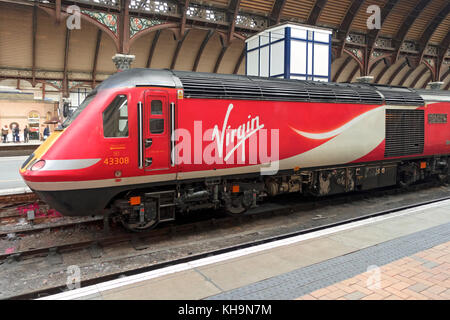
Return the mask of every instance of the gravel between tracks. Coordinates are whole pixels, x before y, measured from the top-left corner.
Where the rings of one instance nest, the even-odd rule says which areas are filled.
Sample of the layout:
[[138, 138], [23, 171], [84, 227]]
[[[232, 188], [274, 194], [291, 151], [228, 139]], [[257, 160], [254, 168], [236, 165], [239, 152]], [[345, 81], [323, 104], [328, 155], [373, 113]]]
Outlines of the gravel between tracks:
[[[332, 204], [314, 209], [305, 210], [288, 214], [269, 216], [262, 218], [246, 219], [241, 223], [232, 223], [224, 225], [216, 225], [200, 230], [189, 230], [141, 244], [142, 250], [136, 250], [139, 246], [129, 242], [120, 243], [98, 249], [88, 249], [49, 256], [46, 255], [17, 261], [4, 261], [0, 270], [0, 298], [7, 298], [47, 288], [64, 285], [67, 279], [67, 266], [76, 265], [80, 267], [82, 280], [91, 279], [98, 277], [179, 259], [184, 257], [287, 233], [353, 218], [362, 215], [374, 212], [448, 196], [450, 187], [446, 186], [440, 186], [412, 192], [405, 192], [395, 195], [388, 195], [352, 201], [337, 205]], [[92, 226], [88, 228], [81, 227], [54, 232], [49, 232], [47, 236], [42, 235], [41, 241], [47, 241], [51, 243], [62, 241], [99, 236], [102, 232], [100, 226]], [[100, 253], [100, 257], [92, 258]]]

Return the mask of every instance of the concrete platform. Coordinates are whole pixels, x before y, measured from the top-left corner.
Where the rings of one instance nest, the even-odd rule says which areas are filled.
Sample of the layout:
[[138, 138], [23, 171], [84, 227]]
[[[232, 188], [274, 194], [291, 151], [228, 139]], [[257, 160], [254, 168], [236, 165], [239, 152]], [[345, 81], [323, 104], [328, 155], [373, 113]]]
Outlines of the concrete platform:
[[10, 142], [6, 143], [0, 142], [0, 157], [6, 157], [23, 156], [27, 156], [34, 152], [43, 142], [44, 141], [31, 141], [26, 143], [22, 142], [16, 143]]
[[0, 143], [0, 148], [23, 146], [37, 146], [43, 143], [43, 141], [37, 140], [32, 140], [26, 143], [22, 142], [11, 142], [3, 143], [1, 140]]
[[397, 260], [377, 268], [373, 268], [368, 271], [348, 279], [314, 291], [298, 298], [298, 300], [327, 300], [331, 299], [344, 300], [431, 300], [450, 300], [450, 241]]
[[18, 156], [14, 157], [0, 157], [0, 195], [19, 194], [19, 193], [32, 192], [27, 186], [21, 177], [19, 171], [20, 167], [27, 158], [27, 156]]
[[[393, 291], [382, 294], [378, 291], [384, 288], [372, 284], [382, 283], [392, 263], [396, 264], [399, 270], [408, 274], [398, 262], [411, 259], [425, 268], [433, 261], [423, 258], [419, 260], [406, 257], [427, 255], [426, 250], [449, 250], [450, 234], [450, 200], [398, 212], [387, 216], [378, 217], [262, 245], [123, 278], [47, 297], [45, 299], [237, 299], [324, 299], [397, 298], [419, 298], [411, 294], [397, 294]], [[443, 294], [434, 298], [450, 298], [446, 296], [450, 287], [450, 254], [446, 251], [440, 257], [438, 268], [430, 271], [441, 280], [440, 288], [429, 289]], [[410, 284], [402, 290], [417, 291], [427, 284], [403, 279], [401, 274], [395, 274], [383, 283], [401, 288], [392, 278], [397, 276], [397, 281]], [[352, 283], [347, 281], [356, 277], [358, 281]], [[427, 295], [423, 294], [424, 298], [433, 298], [431, 294]], [[427, 288], [432, 288], [434, 284], [428, 284]]]

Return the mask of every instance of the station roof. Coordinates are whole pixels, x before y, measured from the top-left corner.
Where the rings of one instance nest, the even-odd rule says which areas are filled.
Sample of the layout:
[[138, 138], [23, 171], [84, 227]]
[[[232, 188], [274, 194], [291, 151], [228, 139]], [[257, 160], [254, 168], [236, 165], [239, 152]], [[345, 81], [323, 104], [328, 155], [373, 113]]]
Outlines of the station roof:
[[[55, 89], [68, 92], [82, 86], [94, 86], [117, 70], [110, 58], [117, 53], [134, 54], [136, 58], [131, 67], [139, 68], [166, 68], [178, 70], [241, 74], [245, 72], [244, 40], [262, 30], [283, 22], [295, 22], [333, 29], [333, 49], [332, 80], [338, 82], [354, 82], [360, 76], [374, 76], [374, 83], [423, 88], [430, 82], [443, 82], [443, 89], [450, 89], [450, 2], [446, 0], [194, 0], [82, 0], [75, 1], [59, 0], [0, 0], [0, 80], [0, 85], [9, 85], [18, 79], [27, 81], [34, 85], [51, 87]], [[81, 29], [69, 30], [66, 26], [68, 16], [67, 7], [77, 5], [81, 10]], [[372, 8], [379, 8], [382, 29], [368, 29], [367, 20], [373, 13]]]

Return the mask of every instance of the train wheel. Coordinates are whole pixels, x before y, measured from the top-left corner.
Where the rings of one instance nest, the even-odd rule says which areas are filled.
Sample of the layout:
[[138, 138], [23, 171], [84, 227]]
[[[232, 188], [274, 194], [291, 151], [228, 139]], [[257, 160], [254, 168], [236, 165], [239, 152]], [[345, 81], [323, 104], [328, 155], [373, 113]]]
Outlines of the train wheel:
[[227, 212], [231, 215], [236, 215], [244, 213], [248, 208], [249, 206], [247, 202], [247, 198], [245, 194], [241, 194], [230, 199], [225, 208]]
[[231, 215], [236, 215], [244, 213], [246, 210], [246, 208], [241, 204], [239, 205], [230, 205], [226, 207], [226, 211]]
[[120, 199], [115, 201], [113, 207], [116, 217], [116, 221], [121, 222], [125, 229], [134, 232], [140, 232], [148, 230], [154, 228], [159, 222], [159, 216], [157, 213], [157, 203], [155, 202], [148, 201], [143, 204], [131, 206], [128, 200], [124, 199]]

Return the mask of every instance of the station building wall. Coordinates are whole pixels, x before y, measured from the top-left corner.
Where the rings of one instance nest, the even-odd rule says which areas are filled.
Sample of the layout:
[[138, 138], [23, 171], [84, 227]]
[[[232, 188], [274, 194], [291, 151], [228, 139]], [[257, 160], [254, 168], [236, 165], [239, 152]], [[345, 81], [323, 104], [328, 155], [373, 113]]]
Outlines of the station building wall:
[[[8, 141], [12, 142], [11, 128], [13, 124], [18, 124], [20, 129], [20, 141], [23, 141], [23, 130], [27, 124], [29, 128], [36, 130], [34, 134], [30, 134], [31, 140], [35, 140], [42, 139], [42, 134], [45, 126], [44, 122], [57, 115], [58, 103], [44, 100], [34, 100], [33, 94], [21, 93], [0, 93], [0, 125], [2, 129], [6, 124], [9, 129]], [[49, 125], [51, 131], [54, 129], [55, 125]]]

